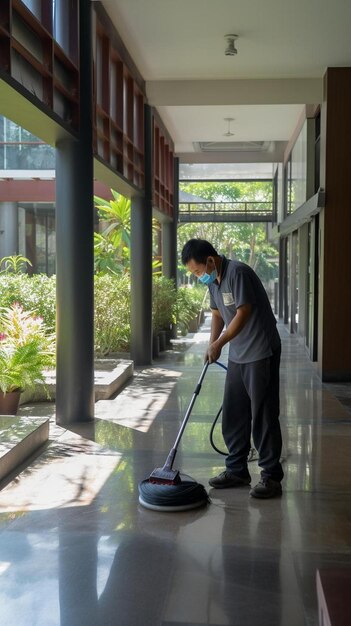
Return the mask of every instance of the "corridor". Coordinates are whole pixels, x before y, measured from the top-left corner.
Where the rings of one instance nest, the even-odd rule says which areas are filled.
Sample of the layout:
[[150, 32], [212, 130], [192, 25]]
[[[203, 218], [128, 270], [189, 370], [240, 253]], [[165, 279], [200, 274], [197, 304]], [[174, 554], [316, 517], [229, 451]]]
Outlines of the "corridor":
[[[351, 465], [350, 454], [351, 414], [320, 381], [297, 339], [280, 326], [283, 345], [281, 375], [281, 422], [283, 434], [283, 498], [264, 501], [249, 498], [249, 488], [209, 490], [211, 503], [204, 509], [180, 513], [155, 513], [139, 506], [137, 484], [165, 460], [199, 376], [208, 335], [208, 323], [195, 334], [180, 340], [150, 368], [136, 371], [134, 379], [115, 399], [97, 403], [95, 423], [77, 427], [76, 433], [52, 425], [50, 445], [21, 475], [0, 493], [0, 625], [5, 626], [215, 626], [313, 626], [318, 624], [316, 584], [316, 569], [351, 568], [350, 523]], [[206, 486], [208, 479], [223, 468], [223, 460], [209, 445], [209, 429], [221, 402], [225, 373], [215, 365], [210, 365], [174, 465]], [[249, 463], [253, 485], [260, 477], [256, 461]], [[223, 447], [219, 427], [214, 436], [218, 447]]]

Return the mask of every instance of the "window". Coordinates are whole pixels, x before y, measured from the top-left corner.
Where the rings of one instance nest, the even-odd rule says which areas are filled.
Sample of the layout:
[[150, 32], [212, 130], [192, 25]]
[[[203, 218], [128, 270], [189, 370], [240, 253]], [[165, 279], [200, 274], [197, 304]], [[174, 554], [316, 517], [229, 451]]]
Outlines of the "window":
[[55, 150], [27, 131], [6, 118], [0, 116], [0, 169], [7, 170], [26, 170], [31, 169], [40, 170], [55, 169]]
[[41, 17], [41, 0], [22, 0], [23, 2], [27, 7], [40, 21]]

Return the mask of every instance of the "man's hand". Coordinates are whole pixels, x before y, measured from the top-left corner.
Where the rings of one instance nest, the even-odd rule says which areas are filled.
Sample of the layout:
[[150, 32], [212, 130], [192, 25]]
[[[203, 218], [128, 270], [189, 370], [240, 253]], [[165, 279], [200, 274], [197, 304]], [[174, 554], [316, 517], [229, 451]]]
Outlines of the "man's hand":
[[213, 342], [208, 346], [205, 357], [205, 361], [206, 363], [207, 359], [210, 364], [218, 360], [220, 356], [221, 352], [221, 348], [217, 346], [217, 342]]

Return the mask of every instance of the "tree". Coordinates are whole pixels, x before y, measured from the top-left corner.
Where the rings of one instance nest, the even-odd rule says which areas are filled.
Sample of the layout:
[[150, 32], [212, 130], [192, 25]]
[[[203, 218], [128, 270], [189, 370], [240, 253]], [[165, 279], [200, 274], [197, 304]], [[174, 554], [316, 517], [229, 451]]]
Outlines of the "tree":
[[130, 229], [131, 213], [131, 203], [129, 199], [111, 189], [113, 200], [108, 201], [95, 195], [94, 200], [101, 221], [102, 233], [94, 233], [94, 246], [95, 268], [95, 273], [109, 273], [118, 274], [129, 270]]
[[[131, 219], [131, 200], [111, 189], [113, 199], [109, 201], [94, 195], [95, 206], [98, 210], [98, 214], [101, 221], [102, 233], [94, 233], [94, 250], [95, 272], [99, 274], [109, 273], [116, 274], [120, 274], [125, 272], [130, 273]], [[153, 272], [159, 272], [161, 264], [158, 260], [153, 260]], [[153, 222], [153, 230], [156, 231], [159, 227], [155, 219]]]
[[[178, 243], [179, 253], [188, 239], [195, 237], [203, 238], [209, 240], [217, 250], [229, 258], [235, 258], [248, 264], [257, 272], [263, 282], [267, 284], [269, 280], [277, 277], [278, 268], [277, 264], [278, 256], [276, 248], [268, 240], [265, 225], [260, 223], [205, 223], [181, 224], [178, 229]], [[203, 182], [181, 183], [181, 190], [211, 201], [223, 202], [236, 201], [268, 202], [272, 200], [272, 181], [232, 182], [203, 181]]]
[[246, 201], [267, 202], [272, 200], [272, 181], [252, 181], [248, 182], [234, 181], [207, 181], [185, 182], [180, 182], [180, 191], [185, 191], [189, 193], [200, 197], [210, 201], [225, 202]]

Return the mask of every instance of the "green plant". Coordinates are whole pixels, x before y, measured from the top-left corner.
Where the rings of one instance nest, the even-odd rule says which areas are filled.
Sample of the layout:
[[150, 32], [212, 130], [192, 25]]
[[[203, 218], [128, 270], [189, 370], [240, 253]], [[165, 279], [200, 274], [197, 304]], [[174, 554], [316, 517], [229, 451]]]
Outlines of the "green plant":
[[[21, 274], [25, 272], [27, 268], [27, 264], [33, 266], [29, 259], [21, 255], [13, 255], [11, 256], [7, 256], [0, 259], [0, 274], [8, 274], [10, 273], [15, 274]], [[2, 270], [2, 266], [4, 266]]]
[[32, 387], [39, 383], [44, 383], [43, 367], [40, 349], [40, 342], [35, 339], [26, 344], [18, 346], [0, 346], [0, 389], [3, 394]]
[[130, 247], [131, 211], [131, 203], [130, 199], [123, 196], [112, 189], [111, 188], [111, 193], [113, 196], [113, 200], [108, 201], [95, 195], [94, 200], [100, 218], [103, 222], [105, 227], [103, 233], [110, 238], [110, 240], [117, 249], [121, 246], [125, 246]]
[[159, 275], [153, 277], [152, 298], [152, 304], [153, 326], [155, 332], [169, 329], [172, 323], [175, 323], [175, 315], [174, 315], [177, 298], [177, 293], [174, 280]]
[[125, 270], [123, 263], [118, 259], [115, 246], [104, 234], [94, 233], [94, 270], [96, 275], [101, 275], [108, 274], [117, 275], [122, 274]]
[[177, 326], [182, 334], [186, 334], [188, 331], [190, 321], [198, 315], [203, 307], [207, 292], [204, 288], [199, 286], [200, 287], [179, 287], [177, 293], [177, 298], [175, 312]]
[[[119, 351], [125, 352], [129, 350], [130, 338], [130, 277], [126, 274], [113, 275], [107, 274], [95, 276], [95, 351], [97, 356], [105, 355], [110, 352]], [[0, 307], [9, 307], [15, 303], [19, 303], [25, 311], [42, 318], [42, 323], [46, 333], [53, 334], [55, 330], [56, 312], [56, 276], [37, 275], [31, 276], [23, 275], [0, 275]]]
[[47, 332], [51, 333], [55, 332], [56, 316], [56, 276], [47, 277], [45, 274], [41, 274], [30, 276], [27, 274], [6, 274], [0, 276], [0, 307], [10, 307], [14, 302], [20, 303], [24, 310], [30, 311], [43, 319], [43, 323]]
[[154, 259], [152, 262], [152, 270], [153, 276], [161, 276], [162, 274], [162, 261], [159, 259]]
[[21, 390], [34, 387], [37, 383], [44, 383], [44, 369], [54, 366], [55, 347], [54, 336], [46, 334], [42, 319], [29, 312], [23, 310], [20, 304], [16, 303], [8, 307], [3, 307], [0, 311], [0, 390], [5, 394], [17, 390]]
[[120, 351], [125, 352], [129, 350], [131, 333], [130, 324], [130, 277], [127, 275], [116, 276], [112, 275], [103, 275], [101, 276], [95, 276], [94, 285], [95, 315], [94, 319], [95, 337], [94, 342], [95, 352], [97, 356], [101, 356], [106, 355], [112, 352]]
[[94, 234], [94, 251], [95, 273], [100, 274], [108, 273], [117, 275], [130, 270], [130, 256], [129, 252], [130, 246], [131, 218], [131, 200], [111, 189], [113, 199], [109, 201], [94, 195], [94, 200], [102, 226], [102, 232]]
[[[119, 275], [123, 273], [130, 273], [131, 222], [131, 200], [111, 189], [112, 199], [109, 201], [94, 195], [94, 200], [100, 221], [101, 231], [94, 234], [94, 257], [95, 275], [101, 275], [106, 274]], [[153, 273], [159, 273], [161, 262], [155, 259], [153, 263]], [[159, 231], [159, 225], [156, 219], [152, 219], [152, 226], [154, 234]]]

